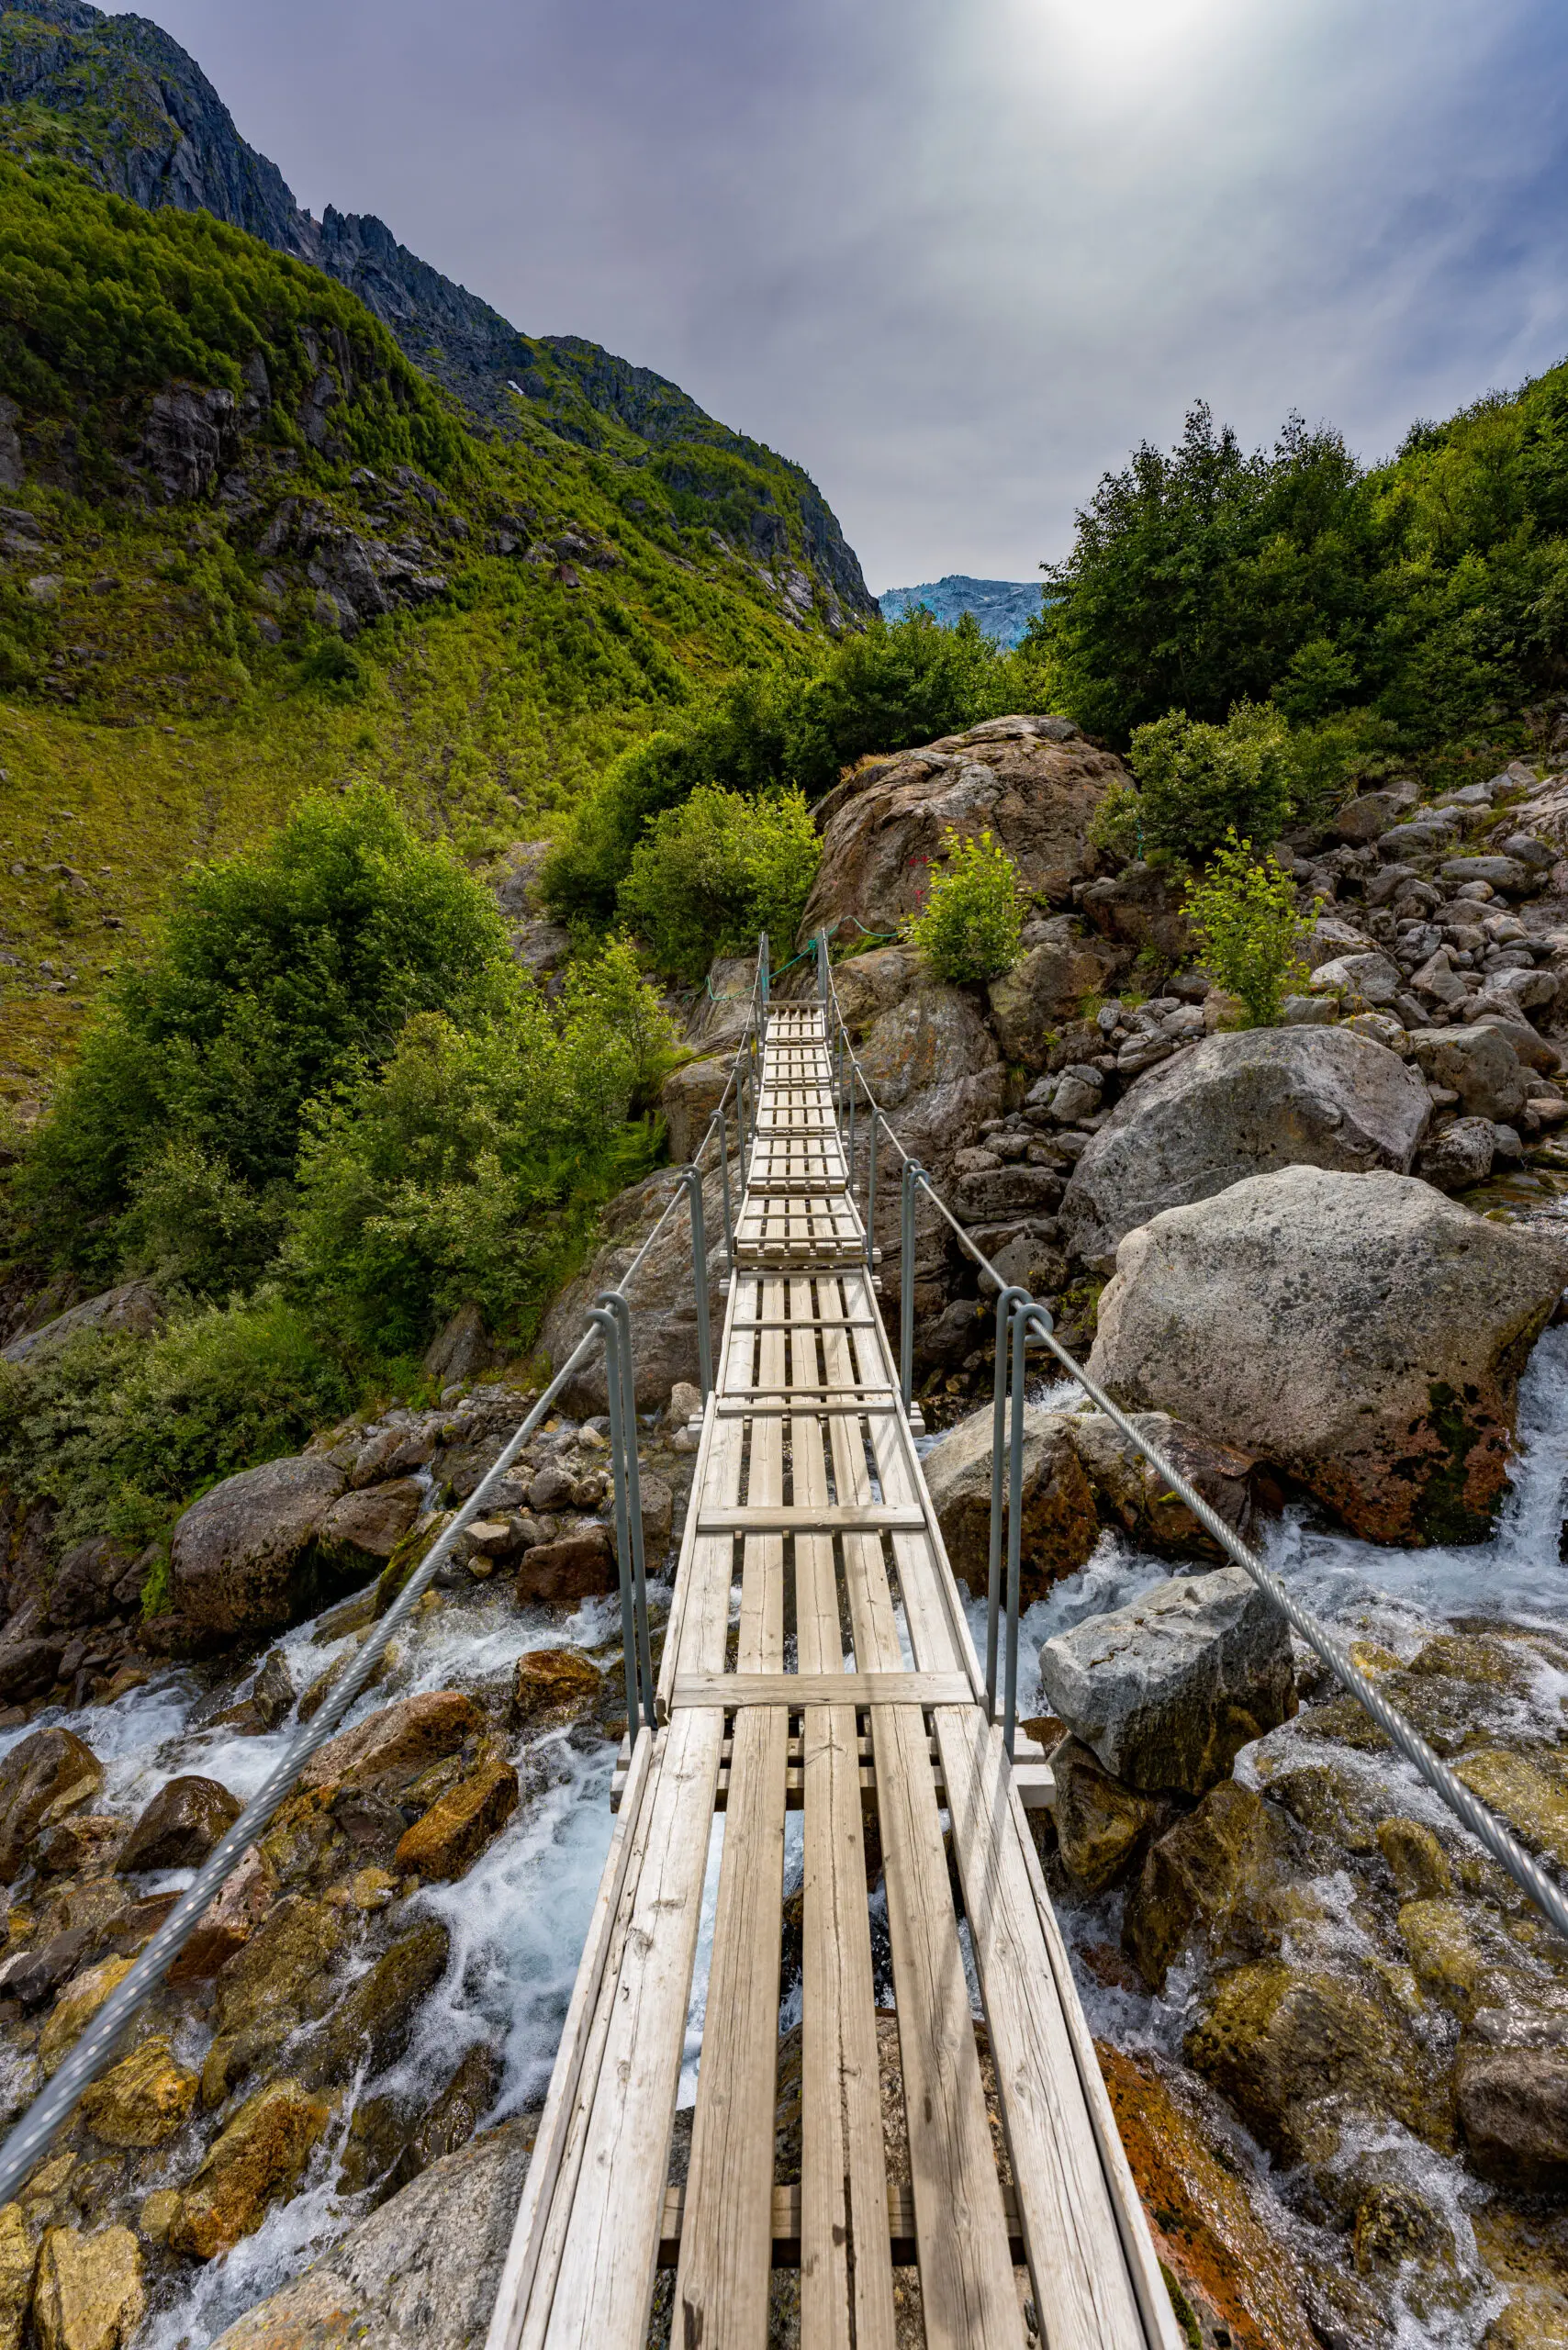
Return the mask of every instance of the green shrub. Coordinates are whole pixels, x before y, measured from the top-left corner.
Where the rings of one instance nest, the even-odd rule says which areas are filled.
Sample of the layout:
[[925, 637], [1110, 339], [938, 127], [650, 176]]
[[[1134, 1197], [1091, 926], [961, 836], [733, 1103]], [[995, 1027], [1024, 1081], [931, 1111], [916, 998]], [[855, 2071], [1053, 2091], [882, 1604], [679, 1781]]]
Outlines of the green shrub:
[[1291, 813], [1294, 775], [1290, 732], [1282, 714], [1271, 707], [1240, 703], [1222, 726], [1193, 720], [1179, 711], [1136, 730], [1129, 759], [1138, 781], [1144, 845], [1196, 860], [1210, 855], [1233, 828], [1242, 839], [1267, 845], [1276, 839]]
[[967, 841], [950, 830], [945, 837], [947, 864], [932, 880], [924, 909], [911, 927], [910, 937], [937, 978], [958, 984], [985, 980], [1009, 970], [1019, 956], [1023, 922], [1018, 867], [988, 830]]
[[817, 868], [822, 846], [804, 800], [798, 790], [752, 797], [701, 785], [683, 804], [657, 817], [635, 852], [619, 900], [622, 915], [646, 938], [660, 967], [689, 979], [700, 979], [715, 956], [753, 951], [764, 929], [780, 955], [794, 938]]
[[297, 1449], [316, 1427], [346, 1413], [353, 1398], [344, 1371], [296, 1309], [271, 1292], [241, 1308], [191, 1310], [151, 1340], [84, 1331], [56, 1349], [0, 1369], [0, 1482], [25, 1501], [53, 1504], [60, 1541], [106, 1533], [134, 1549], [156, 1538], [197, 1492], [248, 1465]]
[[[192, 871], [183, 882], [145, 968], [126, 972], [107, 990], [106, 1006], [18, 1174], [18, 1206], [30, 1252], [105, 1278], [117, 1272], [126, 1246], [147, 1247], [146, 1233], [124, 1228], [126, 1211], [174, 1145], [261, 1199], [293, 1174], [305, 1104], [353, 1070], [383, 1058], [410, 1014], [427, 1008], [477, 1014], [504, 1003], [513, 981], [504, 927], [491, 898], [443, 845], [420, 841], [385, 791], [360, 785], [345, 794], [310, 798], [255, 851]], [[226, 1277], [239, 1278], [249, 1255], [242, 1248]]]
[[1300, 925], [1293, 878], [1273, 858], [1262, 863], [1233, 830], [1215, 856], [1208, 874], [1186, 891], [1186, 910], [1201, 942], [1205, 963], [1218, 983], [1243, 1002], [1250, 1027], [1278, 1025], [1282, 996], [1288, 985], [1305, 979], [1307, 971], [1297, 952]]

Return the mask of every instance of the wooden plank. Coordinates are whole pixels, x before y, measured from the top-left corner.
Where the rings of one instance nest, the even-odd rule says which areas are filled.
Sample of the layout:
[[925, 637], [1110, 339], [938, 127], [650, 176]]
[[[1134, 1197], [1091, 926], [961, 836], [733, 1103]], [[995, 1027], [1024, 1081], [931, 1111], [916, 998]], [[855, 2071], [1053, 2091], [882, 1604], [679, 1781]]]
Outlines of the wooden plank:
[[911, 1673], [897, 1668], [866, 1673], [677, 1673], [672, 1686], [672, 1708], [721, 1706], [728, 1709], [778, 1706], [797, 1709], [809, 1705], [902, 1707], [924, 1707], [969, 1703], [971, 1694], [962, 1674]]
[[899, 1529], [919, 1529], [924, 1528], [924, 1511], [918, 1503], [897, 1505], [868, 1503], [848, 1505], [826, 1503], [815, 1505], [747, 1504], [728, 1507], [700, 1505], [698, 1536], [764, 1533], [793, 1534], [877, 1533]]
[[[678, 2338], [737, 2350], [766, 2350], [769, 2279], [788, 1721], [782, 1708], [749, 1709], [735, 1723], [689, 2171], [690, 2223], [683, 2238], [676, 2293]], [[783, 1662], [784, 1575], [782, 1538], [764, 1532], [746, 1540], [737, 1660], [742, 1672], [773, 1676]], [[762, 1504], [777, 1504], [783, 1483], [782, 1425], [760, 1423], [751, 1438], [747, 1491]], [[783, 1338], [775, 1335], [763, 1342], [764, 1373], [782, 1375]], [[768, 1285], [767, 1304], [782, 1304], [776, 1284]]]
[[1124, 2261], [1116, 2220], [1081, 2088], [1058, 1991], [1041, 1941], [1032, 1892], [1008, 1796], [1008, 1765], [1000, 1733], [972, 1706], [937, 1711], [936, 1727], [967, 1916], [987, 2015], [1037, 2309], [1047, 2313], [1050, 2350], [1146, 2350], [1143, 2327]]
[[[772, 2191], [773, 2265], [779, 2267], [800, 2267], [803, 2194], [801, 2186], [776, 2185]], [[913, 2194], [906, 2183], [889, 2183], [884, 2198], [891, 2262], [896, 2266], [913, 2266], [916, 2258]], [[688, 2189], [683, 2181], [666, 2187], [660, 2249], [660, 2266], [674, 2267], [678, 2261]], [[1024, 2265], [1023, 2242], [1016, 2215], [1016, 2196], [1011, 2185], [1004, 2185], [1002, 2191], [1014, 2266]], [[826, 2341], [824, 2334], [805, 2335], [802, 2309], [802, 2340]], [[862, 2350], [869, 2350], [868, 2338], [863, 2331], [857, 2337]]]

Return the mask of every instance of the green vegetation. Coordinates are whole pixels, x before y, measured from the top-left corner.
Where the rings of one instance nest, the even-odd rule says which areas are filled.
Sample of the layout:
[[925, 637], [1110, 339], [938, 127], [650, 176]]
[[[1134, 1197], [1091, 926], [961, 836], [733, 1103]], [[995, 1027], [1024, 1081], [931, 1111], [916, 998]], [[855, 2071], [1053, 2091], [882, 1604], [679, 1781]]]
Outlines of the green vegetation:
[[[1261, 845], [1274, 842], [1293, 812], [1294, 775], [1290, 731], [1282, 713], [1271, 706], [1242, 703], [1222, 726], [1193, 720], [1177, 711], [1138, 728], [1134, 734], [1129, 762], [1138, 781], [1138, 816], [1143, 847], [1198, 859], [1208, 856], [1231, 830]], [[1126, 811], [1119, 807], [1104, 822], [1126, 822]]]
[[564, 918], [609, 919], [646, 826], [703, 786], [752, 795], [781, 786], [816, 801], [835, 785], [843, 769], [867, 755], [909, 748], [1013, 710], [1041, 707], [1042, 676], [1033, 660], [999, 650], [967, 616], [955, 629], [941, 628], [922, 610], [890, 626], [879, 623], [819, 655], [814, 667], [778, 664], [735, 678], [628, 751], [611, 766], [599, 790], [577, 811], [543, 876], [545, 890]]
[[936, 978], [958, 984], [982, 981], [1009, 970], [1019, 956], [1023, 922], [1023, 909], [1017, 865], [988, 830], [967, 841], [950, 830], [944, 838], [947, 863], [932, 879], [925, 905], [910, 927], [909, 936]]
[[1392, 462], [1365, 471], [1334, 431], [1290, 420], [1272, 449], [1248, 453], [1203, 405], [1190, 413], [1182, 440], [1169, 455], [1145, 442], [1122, 472], [1105, 475], [1080, 517], [1071, 555], [1046, 570], [1048, 604], [1030, 633], [1035, 652], [1051, 665], [1058, 706], [1119, 744], [1173, 709], [1217, 723], [1238, 703], [1271, 700], [1297, 729], [1327, 730], [1327, 764], [1342, 779], [1387, 752], [1429, 752], [1515, 731], [1527, 704], [1568, 687], [1568, 365], [1527, 385], [1516, 398], [1490, 394], [1443, 425], [1417, 424]]
[[799, 790], [748, 796], [700, 784], [685, 801], [655, 818], [634, 852], [618, 899], [622, 915], [647, 940], [661, 968], [695, 982], [702, 978], [714, 956], [751, 952], [765, 930], [784, 957], [796, 934], [820, 860], [821, 844], [804, 799]]
[[1200, 940], [1206, 966], [1220, 985], [1242, 1002], [1249, 1027], [1271, 1026], [1279, 1024], [1282, 996], [1289, 985], [1305, 979], [1307, 972], [1297, 953], [1301, 919], [1296, 910], [1295, 889], [1291, 874], [1271, 858], [1262, 861], [1233, 828], [1215, 854], [1206, 877], [1187, 889], [1186, 910]]

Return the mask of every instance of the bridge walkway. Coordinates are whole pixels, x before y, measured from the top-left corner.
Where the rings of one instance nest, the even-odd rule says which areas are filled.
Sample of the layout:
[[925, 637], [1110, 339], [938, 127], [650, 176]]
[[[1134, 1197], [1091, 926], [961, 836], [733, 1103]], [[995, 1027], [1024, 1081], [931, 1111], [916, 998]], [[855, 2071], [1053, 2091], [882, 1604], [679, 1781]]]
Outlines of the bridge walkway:
[[[845, 1162], [821, 1007], [777, 1006], [769, 1015], [718, 1371], [706, 1408], [659, 1681], [658, 1728], [637, 1737], [492, 2325], [489, 2350], [643, 2350], [658, 2266], [675, 2266], [672, 2344], [686, 2350], [765, 2350], [773, 2268], [798, 2266], [803, 2350], [889, 2350], [908, 2341], [916, 2302], [928, 2350], [1180, 2350], [1180, 2339], [1100, 2076], [1027, 1823], [1028, 1765], [1008, 1763], [919, 1464]], [[799, 2181], [775, 2175], [788, 1813], [801, 1816]], [[671, 2181], [672, 2145], [711, 1849], [722, 1850], [686, 2177]], [[901, 2091], [909, 2177], [889, 2182], [883, 2109]], [[894, 2267], [913, 2263], [920, 2285], [895, 2321]], [[897, 2078], [877, 2021], [896, 2011]], [[990, 2050], [1000, 2126], [988, 2111], [981, 2042]]]

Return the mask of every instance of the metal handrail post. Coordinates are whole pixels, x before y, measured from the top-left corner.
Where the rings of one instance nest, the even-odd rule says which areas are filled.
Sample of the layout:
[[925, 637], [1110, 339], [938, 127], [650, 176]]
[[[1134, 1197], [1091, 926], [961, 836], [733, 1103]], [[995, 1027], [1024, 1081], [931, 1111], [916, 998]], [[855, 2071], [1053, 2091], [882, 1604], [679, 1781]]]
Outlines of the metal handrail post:
[[[855, 1063], [851, 1056], [847, 1103], [847, 1189], [851, 1199], [854, 1192], [857, 1141], [856, 1127], [856, 1102]], [[841, 1046], [841, 1087], [842, 1083], [843, 1057]]]
[[734, 1241], [730, 1178], [727, 1123], [722, 1104], [713, 1113], [710, 1125], [717, 1124], [720, 1136], [720, 1159], [724, 1230], [728, 1265], [733, 1272], [734, 1262]]
[[900, 1339], [901, 1384], [902, 1402], [907, 1412], [913, 1400], [913, 1350], [914, 1299], [914, 1185], [924, 1170], [915, 1159], [906, 1159], [902, 1171], [901, 1220], [901, 1318]]
[[823, 927], [818, 930], [815, 940], [818, 991], [819, 999], [824, 1006], [827, 1002], [829, 981], [828, 938], [827, 930]]
[[877, 1150], [879, 1113], [872, 1103], [868, 1132], [868, 1168], [867, 1195], [866, 1235], [866, 1260], [868, 1276], [873, 1272], [875, 1262], [875, 1224], [877, 1181]]
[[769, 1002], [770, 973], [769, 961], [769, 945], [767, 933], [760, 934], [758, 954], [758, 973], [761, 1013], [766, 1017]]
[[680, 1176], [688, 1190], [690, 1210], [694, 1281], [700, 1388], [705, 1404], [713, 1386], [707, 1264], [701, 1178], [698, 1169], [689, 1166], [680, 1170]]
[[633, 1621], [644, 1717], [651, 1729], [655, 1722], [655, 1685], [652, 1668], [646, 1577], [644, 1529], [641, 1499], [640, 1467], [631, 1307], [624, 1296], [612, 1290], [599, 1293], [595, 1304], [611, 1313], [618, 1329], [622, 1403], [622, 1425], [625, 1460], [633, 1592]]
[[618, 1569], [621, 1596], [625, 1693], [629, 1736], [634, 1740], [638, 1733], [642, 1712], [635, 1630], [636, 1604], [625, 1465], [622, 1379], [618, 1318], [601, 1304], [589, 1311], [586, 1318], [601, 1331], [604, 1340]]
[[1020, 1592], [1023, 1499], [1023, 1446], [1025, 1425], [1025, 1352], [1027, 1320], [1026, 1308], [1015, 1306], [1011, 1315], [1011, 1364], [1012, 1384], [1009, 1456], [1006, 1596], [1006, 1639], [1003, 1673], [1003, 1743], [1010, 1761], [1014, 1757], [1016, 1711], [1018, 1622]]
[[1002, 1550], [1003, 1518], [1003, 1460], [1008, 1446], [1007, 1413], [1009, 1320], [1015, 1306], [1033, 1302], [1026, 1287], [1015, 1284], [1003, 1288], [997, 1301], [991, 1463], [991, 1509], [988, 1565], [988, 1611], [986, 1675], [988, 1720], [995, 1723], [1002, 1589]]

